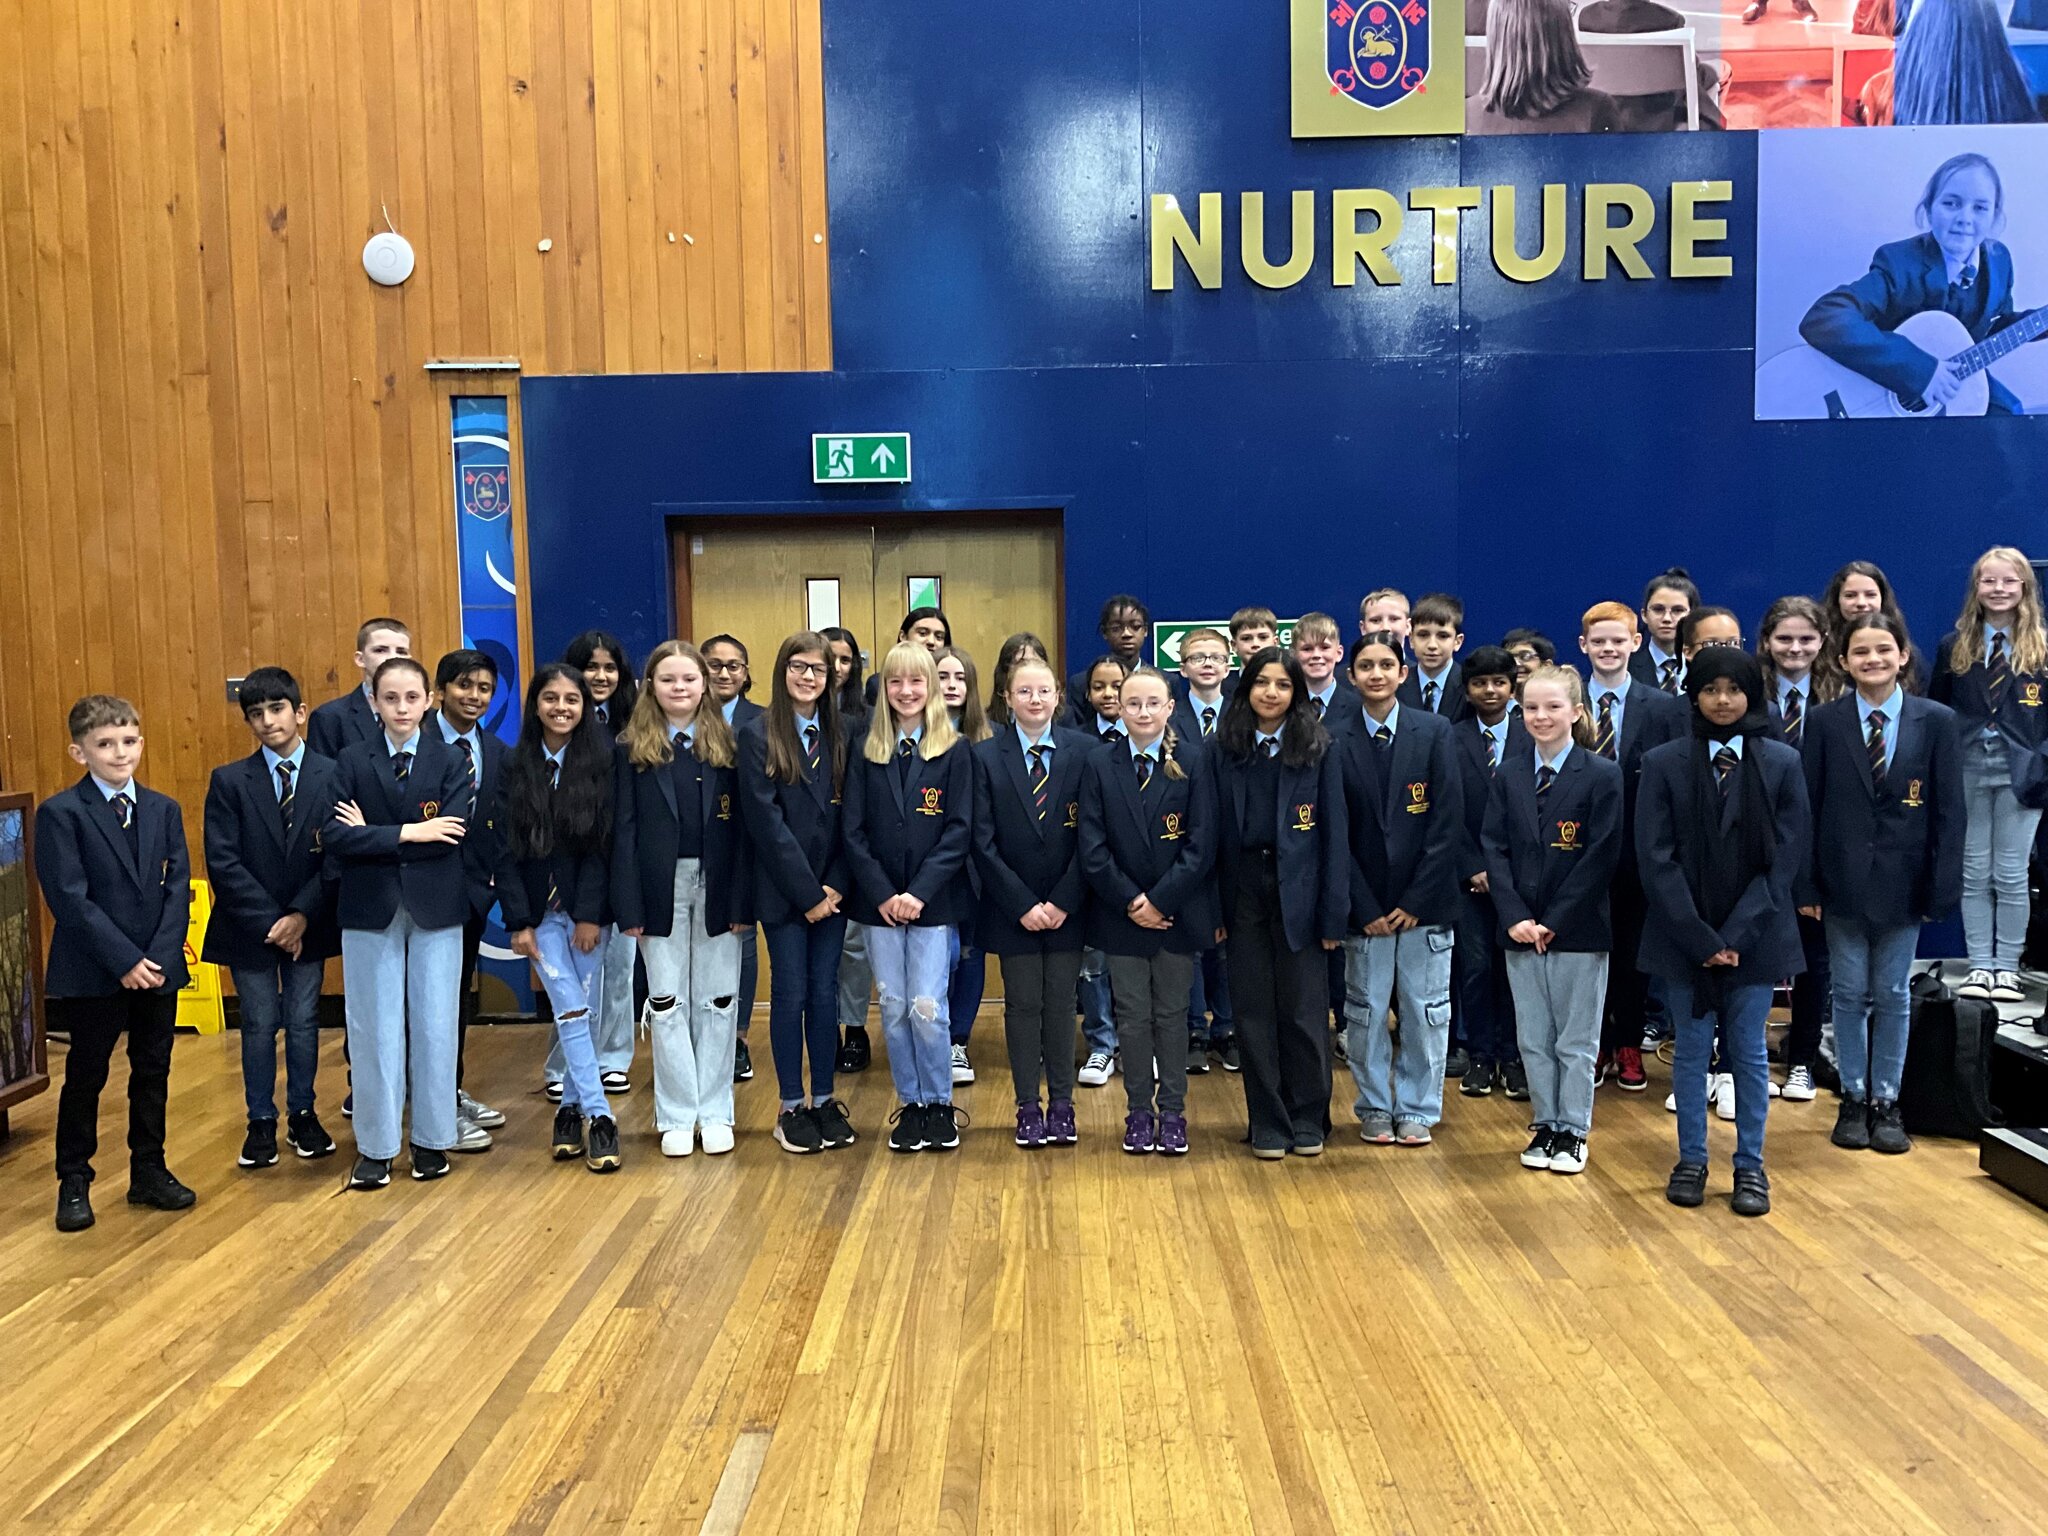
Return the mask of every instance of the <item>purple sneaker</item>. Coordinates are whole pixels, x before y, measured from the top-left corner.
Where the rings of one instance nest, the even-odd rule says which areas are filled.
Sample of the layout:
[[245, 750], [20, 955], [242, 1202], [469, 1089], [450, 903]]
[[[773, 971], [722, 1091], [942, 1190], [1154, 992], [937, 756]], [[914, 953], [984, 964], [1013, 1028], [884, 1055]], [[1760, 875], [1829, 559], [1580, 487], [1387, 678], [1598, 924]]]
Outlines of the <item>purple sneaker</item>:
[[1016, 1113], [1015, 1144], [1024, 1148], [1039, 1148], [1047, 1144], [1047, 1132], [1045, 1118], [1038, 1104], [1033, 1103], [1018, 1106]]
[[1185, 1155], [1189, 1150], [1186, 1119], [1182, 1115], [1167, 1113], [1160, 1115], [1156, 1146], [1160, 1153], [1171, 1156]]
[[1048, 1107], [1046, 1115], [1046, 1130], [1048, 1142], [1055, 1145], [1071, 1146], [1077, 1143], [1078, 1136], [1075, 1110], [1071, 1101], [1053, 1100]]
[[1128, 1154], [1146, 1154], [1154, 1151], [1155, 1120], [1150, 1110], [1132, 1110], [1127, 1116], [1123, 1150]]

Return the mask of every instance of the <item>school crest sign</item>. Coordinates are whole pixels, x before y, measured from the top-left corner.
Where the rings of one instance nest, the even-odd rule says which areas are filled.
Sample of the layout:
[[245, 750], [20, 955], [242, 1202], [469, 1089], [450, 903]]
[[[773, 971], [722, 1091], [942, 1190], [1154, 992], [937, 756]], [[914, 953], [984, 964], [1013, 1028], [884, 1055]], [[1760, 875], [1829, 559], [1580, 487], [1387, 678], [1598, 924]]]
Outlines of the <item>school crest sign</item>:
[[1436, 134], [1462, 132], [1464, 122], [1463, 0], [1292, 0], [1292, 133], [1297, 137]]

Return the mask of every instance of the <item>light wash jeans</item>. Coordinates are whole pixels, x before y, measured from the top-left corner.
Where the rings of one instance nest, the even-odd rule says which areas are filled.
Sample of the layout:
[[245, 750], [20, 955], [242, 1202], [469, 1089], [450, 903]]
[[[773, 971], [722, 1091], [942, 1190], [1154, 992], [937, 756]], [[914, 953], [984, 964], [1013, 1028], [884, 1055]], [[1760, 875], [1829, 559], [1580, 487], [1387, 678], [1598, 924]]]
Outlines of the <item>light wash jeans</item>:
[[1722, 1052], [1721, 1070], [1733, 1073], [1736, 1096], [1736, 1149], [1732, 1165], [1737, 1169], [1761, 1170], [1770, 1086], [1766, 1029], [1774, 989], [1769, 983], [1731, 988], [1723, 1014], [1692, 1018], [1690, 996], [1681, 989], [1671, 988], [1672, 1019], [1676, 1030], [1673, 1072], [1680, 1162], [1708, 1166], [1706, 1083], [1718, 1028]]
[[276, 1037], [280, 1027], [284, 1028], [288, 1114], [297, 1114], [315, 1108], [315, 1079], [318, 1055], [318, 1009], [325, 962], [317, 960], [293, 961], [280, 950], [275, 963], [259, 967], [232, 967], [231, 972], [240, 1003], [240, 1044], [247, 1116], [250, 1120], [275, 1119]]
[[1593, 1071], [1600, 1041], [1609, 962], [1608, 953], [1552, 951], [1546, 954], [1510, 949], [1505, 958], [1515, 1006], [1517, 1035], [1529, 1087], [1533, 1125], [1589, 1136], [1595, 1088]]
[[534, 930], [539, 957], [537, 967], [554, 1016], [555, 1047], [549, 1062], [560, 1059], [564, 1091], [562, 1103], [591, 1117], [612, 1115], [602, 1087], [599, 1064], [592, 1039], [593, 1007], [604, 963], [606, 945], [602, 934], [596, 947], [587, 953], [577, 950], [572, 941], [575, 924], [567, 913], [556, 910], [546, 913]]
[[838, 982], [838, 1022], [841, 1029], [867, 1026], [874, 981], [867, 927], [849, 920], [840, 960]]
[[1966, 828], [1963, 854], [1961, 911], [1969, 966], [1974, 969], [2014, 971], [2019, 967], [2030, 911], [2028, 864], [2041, 812], [2020, 807], [2010, 788], [2010, 763], [2005, 742], [1978, 737], [1963, 746]]
[[892, 1080], [899, 1098], [906, 1104], [929, 1105], [952, 1102], [951, 1041], [948, 1008], [949, 967], [955, 930], [949, 926], [908, 926], [868, 928], [868, 954], [878, 988], [882, 1029]]
[[409, 1088], [412, 1145], [445, 1151], [456, 1143], [458, 1017], [463, 935], [461, 924], [435, 929], [418, 928], [403, 907], [384, 931], [345, 929], [342, 934], [347, 1024], [353, 1077], [355, 1139], [360, 1155], [387, 1161], [397, 1157], [404, 1139], [404, 1121]]
[[[1354, 1107], [1362, 1121], [1369, 1113], [1432, 1127], [1441, 1120], [1444, 1072], [1449, 1047], [1451, 974], [1455, 935], [1449, 925], [1413, 928], [1397, 935], [1349, 937], [1345, 943], [1345, 1051], [1358, 1091]], [[1398, 1048], [1387, 1027], [1388, 1007], [1398, 999], [1400, 1023]]]
[[1875, 929], [1857, 921], [1825, 917], [1834, 1002], [1833, 1021], [1842, 1097], [1869, 1102], [1896, 1102], [1901, 1083], [1909, 1038], [1911, 968], [1920, 934], [1917, 924]]
[[675, 865], [674, 916], [669, 936], [643, 936], [639, 944], [648, 974], [647, 1024], [652, 1040], [655, 1122], [658, 1132], [691, 1131], [702, 1125], [733, 1124], [733, 1084], [740, 963], [740, 936], [729, 931], [710, 936], [704, 931], [705, 887], [698, 859], [679, 859]]
[[[601, 985], [592, 990], [593, 1018], [591, 1038], [601, 1072], [629, 1071], [635, 1054], [633, 997], [636, 942], [614, 926], [606, 930], [605, 939], [596, 952], [602, 960]], [[564, 1081], [564, 1057], [557, 1039], [552, 1044], [543, 1072], [548, 1081]]]

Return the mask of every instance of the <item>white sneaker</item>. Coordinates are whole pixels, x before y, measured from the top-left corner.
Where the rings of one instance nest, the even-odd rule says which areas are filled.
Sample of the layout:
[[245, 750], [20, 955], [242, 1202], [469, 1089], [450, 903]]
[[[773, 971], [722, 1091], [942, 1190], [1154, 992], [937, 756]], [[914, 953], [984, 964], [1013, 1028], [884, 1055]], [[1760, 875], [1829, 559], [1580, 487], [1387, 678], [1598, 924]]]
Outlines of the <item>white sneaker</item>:
[[2021, 975], [2015, 971], [2001, 970], [1996, 972], [1989, 996], [1993, 1001], [2017, 1003], [2026, 1001]]
[[507, 1121], [503, 1113], [485, 1104], [459, 1089], [458, 1094], [458, 1113], [472, 1120], [479, 1126], [488, 1129], [502, 1127]]
[[703, 1150], [709, 1157], [731, 1153], [735, 1144], [734, 1130], [729, 1124], [707, 1123], [700, 1127]]
[[955, 1085], [970, 1084], [975, 1081], [975, 1073], [970, 1060], [966, 1046], [962, 1044], [954, 1044], [951, 1048], [951, 1080]]
[[1736, 1092], [1732, 1074], [1714, 1074], [1710, 1084], [1716, 1115], [1720, 1120], [1732, 1122], [1736, 1117]]
[[474, 1118], [458, 1110], [456, 1143], [448, 1150], [466, 1153], [475, 1153], [489, 1150], [493, 1144], [493, 1138]]
[[1780, 1095], [1785, 1101], [1805, 1102], [1814, 1100], [1817, 1096], [1816, 1088], [1811, 1070], [1802, 1066], [1795, 1066], [1789, 1070]]
[[1678, 1107], [1675, 1092], [1667, 1095], [1664, 1106], [1667, 1112], [1673, 1114], [1677, 1113]]
[[1983, 969], [1972, 969], [1956, 990], [1958, 996], [1975, 999], [1989, 999], [1993, 994], [1995, 979], [1991, 971]]
[[[694, 1149], [694, 1131], [686, 1129], [664, 1132], [661, 1139], [661, 1152], [665, 1157], [678, 1158], [690, 1156]], [[707, 1144], [707, 1151], [711, 1150]]]
[[1077, 1079], [1082, 1085], [1094, 1087], [1106, 1086], [1112, 1074], [1113, 1059], [1110, 1053], [1101, 1051], [1091, 1051], [1077, 1074]]
[[1561, 1132], [1554, 1135], [1548, 1168], [1551, 1173], [1570, 1175], [1582, 1172], [1589, 1162], [1589, 1148], [1587, 1139], [1568, 1132]]

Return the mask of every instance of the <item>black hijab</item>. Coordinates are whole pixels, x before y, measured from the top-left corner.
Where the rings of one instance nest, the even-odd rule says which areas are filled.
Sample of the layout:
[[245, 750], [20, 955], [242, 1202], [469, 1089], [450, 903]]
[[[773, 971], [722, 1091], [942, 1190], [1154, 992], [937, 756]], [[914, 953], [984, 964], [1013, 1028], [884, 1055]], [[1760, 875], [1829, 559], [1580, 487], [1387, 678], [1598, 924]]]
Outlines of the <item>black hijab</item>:
[[[1757, 744], [1771, 731], [1761, 665], [1753, 655], [1733, 646], [1709, 646], [1696, 651], [1686, 667], [1684, 690], [1692, 706], [1692, 826], [1679, 829], [1678, 857], [1700, 917], [1718, 932], [1752, 880], [1770, 873], [1778, 844], [1774, 816], [1756, 758]], [[1746, 696], [1748, 707], [1741, 719], [1729, 726], [1712, 725], [1699, 708], [1699, 696], [1708, 684], [1724, 677], [1734, 682]], [[1714, 744], [1738, 736], [1744, 738], [1740, 763], [1725, 793], [1737, 802], [1733, 836], [1722, 834], [1723, 793], [1712, 768]], [[1733, 973], [1728, 967], [1703, 967], [1694, 980], [1693, 1017], [1721, 1011]]]

